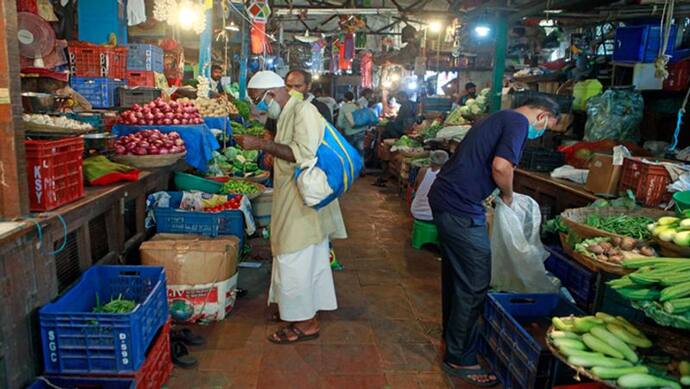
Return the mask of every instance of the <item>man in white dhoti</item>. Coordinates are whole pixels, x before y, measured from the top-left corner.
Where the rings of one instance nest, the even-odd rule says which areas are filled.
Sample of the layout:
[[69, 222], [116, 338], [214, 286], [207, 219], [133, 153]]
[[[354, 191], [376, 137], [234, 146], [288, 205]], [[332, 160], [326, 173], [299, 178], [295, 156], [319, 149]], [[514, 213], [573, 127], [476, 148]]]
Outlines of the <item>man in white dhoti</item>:
[[279, 319], [289, 324], [268, 337], [271, 342], [285, 344], [318, 338], [320, 329], [317, 315], [318, 311], [338, 309], [332, 274], [329, 262], [329, 239], [346, 239], [346, 233], [338, 201], [318, 210], [305, 206], [294, 180], [295, 167], [314, 158], [326, 125], [325, 120], [313, 105], [304, 101], [298, 91], [289, 92], [281, 76], [269, 71], [262, 71], [254, 75], [248, 84], [248, 93], [253, 102], [267, 111], [268, 116], [277, 119], [277, 133], [273, 141], [250, 136], [237, 136], [237, 141], [242, 148], [262, 150], [274, 156], [274, 189], [271, 222], [271, 243], [273, 258], [272, 277], [268, 303], [278, 303]]

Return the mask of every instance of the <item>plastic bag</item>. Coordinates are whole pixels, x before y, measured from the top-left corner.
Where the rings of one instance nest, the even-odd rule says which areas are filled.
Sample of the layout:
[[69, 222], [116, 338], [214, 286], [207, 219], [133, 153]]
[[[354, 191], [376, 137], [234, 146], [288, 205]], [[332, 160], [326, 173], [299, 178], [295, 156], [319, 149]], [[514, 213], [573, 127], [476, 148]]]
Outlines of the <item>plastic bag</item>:
[[623, 90], [607, 90], [602, 95], [591, 97], [587, 102], [587, 119], [584, 138], [585, 141], [594, 141], [610, 139], [617, 140], [626, 140], [635, 142], [639, 141], [640, 137], [639, 125], [643, 117], [644, 103], [642, 96], [639, 92]]
[[558, 287], [547, 276], [544, 263], [548, 255], [541, 242], [540, 235], [541, 216], [538, 203], [528, 196], [515, 193], [512, 206], [507, 206], [500, 198], [496, 199], [497, 205], [494, 213], [491, 242], [492, 262], [492, 268], [491, 287], [498, 290], [516, 293], [554, 293], [558, 291]]
[[352, 112], [352, 116], [354, 124], [353, 127], [357, 128], [374, 125], [378, 124], [378, 117], [371, 109], [367, 108], [362, 108], [356, 110]]

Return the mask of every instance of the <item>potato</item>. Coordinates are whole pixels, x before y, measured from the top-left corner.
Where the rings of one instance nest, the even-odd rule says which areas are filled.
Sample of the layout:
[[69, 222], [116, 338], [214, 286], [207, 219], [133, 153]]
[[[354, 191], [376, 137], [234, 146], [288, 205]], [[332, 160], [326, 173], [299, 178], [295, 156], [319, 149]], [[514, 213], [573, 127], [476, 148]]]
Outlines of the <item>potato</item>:
[[622, 242], [622, 238], [617, 236], [611, 238], [611, 242], [613, 245], [617, 247], [620, 246], [621, 242]]

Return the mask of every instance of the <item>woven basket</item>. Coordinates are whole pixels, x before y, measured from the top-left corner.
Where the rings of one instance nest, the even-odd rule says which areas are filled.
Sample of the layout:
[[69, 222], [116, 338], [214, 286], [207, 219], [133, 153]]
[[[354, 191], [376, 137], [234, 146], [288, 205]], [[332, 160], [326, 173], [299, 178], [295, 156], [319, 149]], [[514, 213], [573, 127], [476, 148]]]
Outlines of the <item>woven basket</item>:
[[618, 387], [614, 381], [606, 381], [602, 380], [587, 370], [581, 367], [572, 364], [568, 362], [568, 358], [560, 352], [558, 348], [551, 344], [551, 342], [549, 338], [549, 334], [556, 330], [551, 326], [547, 331], [546, 335], [545, 343], [547, 347], [552, 354], [556, 358], [566, 365], [573, 369], [578, 377], [585, 377], [593, 381], [601, 383], [607, 387], [614, 388]]
[[568, 242], [568, 234], [561, 232], [560, 231], [559, 236], [560, 240], [563, 251], [565, 254], [572, 257], [574, 252], [572, 245]]
[[633, 216], [645, 216], [655, 220], [663, 216], [673, 216], [672, 212], [662, 210], [647, 208], [642, 208], [634, 210], [630, 210], [624, 207], [585, 207], [565, 210], [561, 215], [563, 221], [569, 229], [582, 239], [587, 239], [597, 237], [618, 237], [623, 238], [622, 235], [615, 234], [591, 227], [585, 224], [587, 217], [592, 214], [598, 214], [603, 217], [624, 215]]
[[95, 130], [93, 127], [85, 129], [72, 129], [39, 124], [25, 121], [23, 124], [25, 131], [35, 133], [55, 134], [74, 135], [79, 135], [88, 133]]
[[666, 257], [675, 257], [690, 258], [690, 247], [682, 247], [670, 242], [663, 241], [657, 237], [654, 237], [654, 240], [660, 247], [661, 254]]
[[117, 155], [113, 157], [113, 161], [120, 163], [142, 169], [157, 168], [169, 166], [175, 163], [186, 155], [186, 151], [182, 153], [158, 155], [142, 155], [142, 156], [127, 154], [129, 155]]

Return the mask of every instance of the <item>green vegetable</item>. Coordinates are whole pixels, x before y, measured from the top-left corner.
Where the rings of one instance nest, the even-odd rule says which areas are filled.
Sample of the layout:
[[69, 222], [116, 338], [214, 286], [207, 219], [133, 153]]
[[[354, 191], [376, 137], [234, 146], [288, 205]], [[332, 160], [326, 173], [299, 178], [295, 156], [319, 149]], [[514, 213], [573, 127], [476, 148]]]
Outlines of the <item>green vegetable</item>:
[[111, 299], [108, 303], [104, 305], [100, 305], [99, 295], [96, 293], [96, 306], [91, 310], [95, 313], [104, 313], [121, 314], [128, 313], [134, 310], [138, 303], [132, 300], [122, 299], [122, 294], [119, 295], [117, 299]]
[[623, 354], [615, 349], [605, 342], [601, 340], [590, 334], [584, 334], [582, 337], [583, 342], [592, 350], [597, 351], [614, 358], [622, 359], [624, 358]]
[[676, 285], [681, 283], [690, 282], [690, 271], [686, 271], [686, 272], [674, 275], [671, 275], [661, 280], [660, 279], [660, 284], [664, 286], [671, 286]]
[[634, 373], [632, 374], [628, 374], [618, 378], [617, 383], [619, 387], [626, 389], [631, 388], [667, 387], [673, 389], [681, 389], [681, 386], [677, 382], [657, 377], [647, 374]]
[[653, 289], [642, 288], [638, 289], [634, 288], [620, 288], [615, 290], [624, 297], [630, 300], [657, 300], [660, 296], [660, 291]]
[[568, 358], [568, 362], [573, 365], [581, 367], [594, 367], [594, 366], [615, 368], [632, 367], [633, 365], [628, 361], [620, 359], [606, 357], [604, 356], [580, 356], [574, 355], [569, 357]]
[[421, 143], [411, 138], [406, 135], [403, 135], [402, 137], [394, 142], [394, 146], [402, 147], [415, 148], [419, 148], [423, 146]]
[[690, 386], [690, 376], [682, 376], [680, 381], [682, 385], [686, 386]]
[[636, 336], [644, 336], [644, 334], [626, 319], [624, 317], [620, 316], [615, 316], [616, 320], [617, 320], [616, 324], [620, 324], [621, 325], [625, 328], [632, 334]]
[[561, 216], [556, 216], [555, 218], [547, 220], [544, 224], [544, 231], [552, 233], [568, 233], [568, 228], [563, 222]]
[[572, 332], [564, 331], [551, 331], [549, 334], [549, 338], [553, 340], [558, 339], [563, 339], [561, 338], [569, 339], [580, 340], [580, 336]]
[[684, 360], [679, 363], [678, 369], [680, 373], [681, 376], [690, 376], [690, 361]]
[[589, 358], [590, 357], [603, 357], [604, 355], [600, 353], [598, 353], [576, 349], [565, 347], [561, 348], [559, 348], [559, 351], [566, 356], [570, 357], [571, 356], [577, 356]]
[[653, 219], [642, 216], [632, 216], [624, 215], [604, 217], [597, 214], [591, 214], [586, 217], [585, 223], [586, 225], [612, 233], [623, 235], [642, 240], [647, 240], [651, 238], [651, 233], [647, 230], [647, 225], [654, 222]]
[[[592, 329], [591, 334], [609, 345], [621, 353], [629, 361], [633, 363], [638, 363], [639, 359], [637, 355], [624, 341], [620, 339], [610, 332], [605, 329], [601, 327], [596, 327]], [[610, 366], [598, 365], [596, 366], [613, 367], [618, 367], [616, 366]]]
[[577, 332], [589, 332], [593, 328], [597, 326], [601, 326], [604, 324], [603, 320], [590, 316], [588, 317], [579, 317], [574, 319], [574, 327]]
[[620, 339], [629, 344], [635, 346], [642, 348], [648, 348], [652, 346], [652, 342], [644, 336], [636, 336], [627, 331], [623, 326], [613, 323], [609, 323], [606, 327], [609, 331]]
[[648, 368], [644, 366], [638, 366], [623, 368], [609, 368], [596, 366], [591, 369], [593, 374], [600, 378], [605, 380], [612, 379], [616, 379], [622, 376], [629, 374], [637, 373], [644, 374], [648, 373]]
[[238, 99], [233, 101], [233, 102], [237, 109], [240, 116], [244, 118], [245, 120], [249, 119], [250, 114], [251, 112], [251, 108], [250, 103], [244, 100], [243, 100]]
[[668, 265], [679, 264], [687, 264], [688, 258], [633, 258], [624, 260], [623, 267], [628, 268], [636, 269], [647, 266], [651, 266], [655, 267]]
[[586, 348], [585, 344], [578, 340], [565, 338], [558, 338], [553, 340], [553, 342], [559, 349], [562, 348], [574, 349], [585, 350]]
[[690, 295], [690, 282], [687, 282], [667, 287], [661, 291], [659, 299], [662, 303], [663, 302], [671, 300]]
[[686, 247], [690, 246], [690, 231], [682, 231], [677, 233], [676, 233], [673, 239], [673, 242], [677, 245], [682, 247]]
[[568, 318], [564, 318], [554, 317], [552, 319], [552, 324], [557, 330], [564, 331], [574, 332], [574, 327], [572, 323], [572, 319]]
[[228, 180], [223, 186], [221, 192], [224, 194], [236, 194], [249, 195], [257, 193], [259, 190], [255, 184], [248, 182], [240, 180]]

